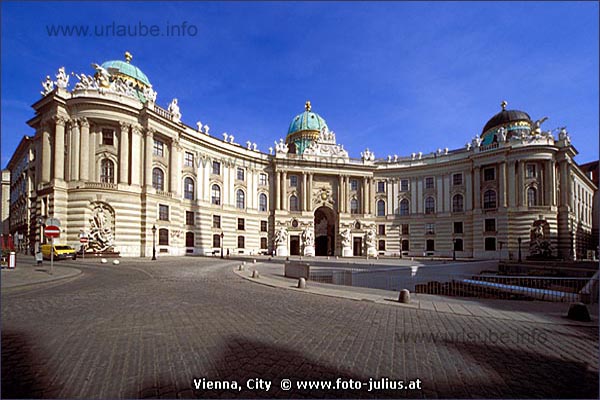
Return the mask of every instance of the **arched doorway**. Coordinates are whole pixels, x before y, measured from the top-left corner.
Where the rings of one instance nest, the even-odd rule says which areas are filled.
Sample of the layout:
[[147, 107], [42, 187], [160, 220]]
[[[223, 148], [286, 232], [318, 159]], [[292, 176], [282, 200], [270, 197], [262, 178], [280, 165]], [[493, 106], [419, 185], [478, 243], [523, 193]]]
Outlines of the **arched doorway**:
[[330, 208], [323, 206], [315, 210], [314, 216], [315, 236], [315, 256], [325, 256], [334, 255], [335, 249], [335, 234], [336, 220], [334, 211]]

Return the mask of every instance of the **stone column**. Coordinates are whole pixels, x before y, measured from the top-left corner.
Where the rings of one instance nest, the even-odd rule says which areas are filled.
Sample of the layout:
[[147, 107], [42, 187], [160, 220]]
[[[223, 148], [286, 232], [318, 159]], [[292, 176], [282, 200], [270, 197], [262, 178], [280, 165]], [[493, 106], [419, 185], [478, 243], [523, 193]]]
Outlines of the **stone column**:
[[473, 180], [473, 198], [474, 200], [473, 209], [480, 209], [481, 207], [481, 190], [480, 185], [481, 177], [480, 168], [481, 167], [478, 166], [474, 167]]
[[144, 184], [147, 188], [152, 186], [152, 170], [153, 150], [154, 142], [153, 137], [154, 133], [154, 129], [150, 128], [147, 128], [145, 134], [145, 144], [144, 167]]
[[556, 183], [555, 168], [554, 161], [550, 160], [547, 164], [548, 169], [547, 174], [549, 184], [548, 186], [549, 194], [548, 201], [549, 201], [548, 205], [556, 206]]
[[133, 125], [131, 128], [131, 185], [139, 186], [141, 183], [141, 174], [142, 166], [141, 162], [142, 142], [142, 127], [138, 125]]
[[498, 199], [499, 203], [499, 207], [505, 208], [507, 207], [506, 178], [506, 162], [501, 162], [499, 165], [499, 194]]
[[350, 177], [346, 175], [344, 190], [345, 201], [344, 212], [347, 213], [349, 212], [350, 194]]
[[[50, 181], [51, 173], [51, 154], [50, 135], [49, 128], [50, 130], [49, 122], [42, 122], [41, 129], [42, 127], [41, 144], [41, 168], [41, 182], [46, 183]], [[35, 172], [38, 174], [40, 172]]]
[[71, 171], [70, 178], [71, 181], [76, 181], [80, 180], [79, 170], [80, 146], [80, 138], [79, 121], [76, 119], [72, 120], [71, 131], [70, 156], [71, 154], [70, 167]]
[[281, 178], [281, 208], [282, 210], [286, 210], [288, 209], [287, 200], [287, 173], [286, 171], [282, 171]]
[[444, 210], [443, 186], [443, 177], [442, 175], [438, 175], [435, 179], [436, 183], [436, 195], [437, 193], [436, 200], [436, 213], [442, 213]]
[[124, 122], [120, 122], [119, 145], [119, 178], [118, 182], [124, 184], [129, 184], [129, 130], [130, 124]]
[[170, 190], [173, 194], [175, 196], [179, 194], [180, 180], [181, 166], [179, 161], [180, 159], [180, 145], [178, 140], [171, 143], [170, 154], [170, 163], [169, 167], [170, 171]]
[[526, 201], [524, 185], [525, 185], [525, 177], [526, 163], [522, 161], [519, 164], [519, 182], [517, 188], [519, 195], [518, 194], [519, 200], [519, 205], [521, 206], [525, 206], [527, 205]]
[[308, 182], [308, 211], [312, 211], [312, 203], [313, 183], [313, 173], [309, 173]]
[[307, 174], [305, 173], [303, 174], [302, 193], [302, 197], [303, 201], [302, 204], [302, 211], [307, 211], [309, 206], [308, 205], [308, 197], [307, 178]]
[[516, 206], [516, 188], [515, 165], [515, 161], [509, 161], [508, 166], [507, 186], [506, 187], [508, 191], [508, 208], [512, 208]]
[[64, 144], [65, 130], [66, 118], [58, 115], [54, 117], [55, 124], [54, 147], [54, 179], [64, 180], [65, 176], [64, 174], [65, 170], [64, 168], [65, 154], [65, 142]]
[[549, 206], [554, 206], [553, 192], [554, 194], [554, 184], [553, 180], [554, 178], [553, 174], [554, 170], [554, 166], [551, 159], [544, 163], [544, 194], [545, 192], [544, 201], [544, 205]]
[[362, 212], [363, 214], [367, 214], [367, 198], [368, 200], [367, 191], [367, 177], [363, 177], [362, 190], [362, 199], [361, 206]]
[[89, 161], [89, 150], [90, 130], [90, 126], [87, 118], [80, 119], [81, 130], [80, 163], [80, 180], [85, 181], [89, 181], [90, 174]]
[[98, 137], [95, 126], [91, 126], [90, 129], [89, 148], [88, 157], [89, 172], [88, 176], [89, 180], [93, 181], [97, 181], [96, 170], [96, 148]]
[[410, 213], [415, 215], [418, 211], [418, 196], [417, 198], [418, 191], [416, 178], [411, 178], [410, 181], [410, 193], [411, 197], [410, 208]]
[[276, 171], [275, 184], [275, 209], [280, 211], [281, 207], [281, 173], [280, 171]]

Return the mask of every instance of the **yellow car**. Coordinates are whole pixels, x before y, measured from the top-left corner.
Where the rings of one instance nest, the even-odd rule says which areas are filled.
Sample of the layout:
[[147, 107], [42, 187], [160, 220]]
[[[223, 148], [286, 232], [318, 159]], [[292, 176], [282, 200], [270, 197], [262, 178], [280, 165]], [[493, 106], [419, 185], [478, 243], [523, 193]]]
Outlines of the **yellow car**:
[[[54, 244], [54, 259], [56, 260], [70, 258], [76, 259], [76, 252], [74, 248], [68, 245]], [[52, 245], [48, 244], [41, 245], [41, 251], [44, 259], [51, 259], [51, 249]]]

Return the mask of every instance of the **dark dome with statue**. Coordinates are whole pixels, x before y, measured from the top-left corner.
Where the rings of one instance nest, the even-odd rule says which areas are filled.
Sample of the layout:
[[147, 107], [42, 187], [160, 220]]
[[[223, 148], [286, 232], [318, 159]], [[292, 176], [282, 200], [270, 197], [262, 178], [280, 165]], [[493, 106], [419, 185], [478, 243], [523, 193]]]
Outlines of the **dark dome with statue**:
[[506, 129], [508, 139], [516, 133], [529, 133], [531, 130], [531, 118], [526, 112], [518, 110], [506, 110], [507, 102], [503, 101], [501, 105], [502, 106], [502, 110], [491, 118], [485, 125], [481, 133], [482, 145], [487, 145], [497, 141], [496, 133], [502, 128]]

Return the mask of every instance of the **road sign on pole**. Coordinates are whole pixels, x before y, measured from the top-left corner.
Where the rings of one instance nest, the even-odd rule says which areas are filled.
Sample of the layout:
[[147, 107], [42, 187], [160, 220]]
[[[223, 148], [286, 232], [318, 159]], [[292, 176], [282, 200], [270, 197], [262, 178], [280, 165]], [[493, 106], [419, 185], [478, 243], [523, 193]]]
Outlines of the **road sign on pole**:
[[50, 238], [54, 238], [59, 236], [60, 234], [60, 230], [58, 226], [52, 225], [47, 225], [45, 228], [44, 233], [46, 237]]
[[60, 227], [61, 225], [61, 223], [59, 219], [57, 218], [47, 218], [45, 222], [45, 225], [48, 226], [53, 225], [51, 226], [56, 226]]

